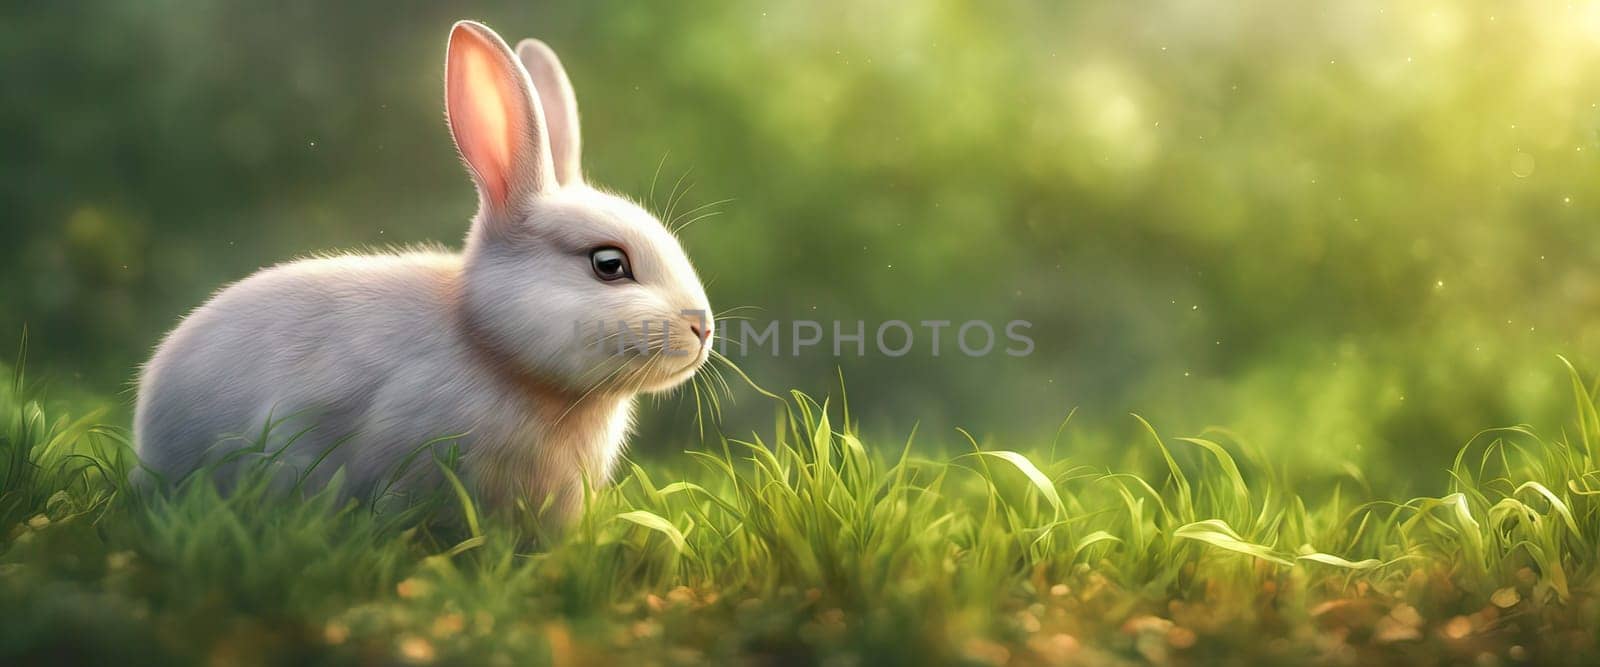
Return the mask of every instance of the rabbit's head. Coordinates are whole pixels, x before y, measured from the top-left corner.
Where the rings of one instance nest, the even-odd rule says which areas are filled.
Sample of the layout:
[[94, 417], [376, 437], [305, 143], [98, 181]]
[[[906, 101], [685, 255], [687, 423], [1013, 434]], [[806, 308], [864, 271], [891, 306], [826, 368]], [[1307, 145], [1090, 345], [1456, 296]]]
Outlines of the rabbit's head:
[[481, 207], [468, 236], [459, 301], [463, 325], [473, 341], [526, 377], [564, 391], [593, 392], [665, 391], [689, 379], [710, 354], [712, 318], [704, 289], [676, 237], [640, 205], [585, 184], [581, 173], [579, 125], [574, 92], [557, 56], [539, 40], [524, 40], [514, 53], [497, 34], [481, 24], [464, 21], [454, 25], [446, 54], [447, 117], [456, 145], [476, 183]]

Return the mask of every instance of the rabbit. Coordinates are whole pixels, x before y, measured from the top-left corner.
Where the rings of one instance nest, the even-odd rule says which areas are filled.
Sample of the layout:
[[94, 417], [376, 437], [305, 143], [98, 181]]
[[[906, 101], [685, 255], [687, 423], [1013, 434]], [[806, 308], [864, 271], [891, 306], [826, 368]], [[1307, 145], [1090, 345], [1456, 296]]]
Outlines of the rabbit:
[[[364, 493], [393, 482], [395, 471], [430, 442], [458, 447], [461, 478], [493, 509], [523, 501], [567, 521], [580, 509], [584, 487], [607, 481], [630, 433], [637, 395], [669, 391], [689, 379], [708, 358], [713, 327], [705, 289], [675, 235], [640, 205], [586, 184], [580, 168], [580, 131], [574, 91], [559, 59], [545, 43], [528, 38], [513, 51], [491, 28], [461, 20], [450, 31], [446, 60], [446, 119], [456, 147], [476, 186], [480, 204], [460, 253], [424, 248], [380, 254], [320, 256], [269, 267], [217, 292], [165, 337], [139, 375], [133, 440], [144, 467], [162, 480], [178, 479], [265, 437], [263, 454], [326, 483], [337, 469], [347, 492]], [[422, 472], [407, 475], [400, 486], [438, 488], [444, 474], [424, 456]], [[638, 339], [629, 345], [611, 345], [619, 332]]]

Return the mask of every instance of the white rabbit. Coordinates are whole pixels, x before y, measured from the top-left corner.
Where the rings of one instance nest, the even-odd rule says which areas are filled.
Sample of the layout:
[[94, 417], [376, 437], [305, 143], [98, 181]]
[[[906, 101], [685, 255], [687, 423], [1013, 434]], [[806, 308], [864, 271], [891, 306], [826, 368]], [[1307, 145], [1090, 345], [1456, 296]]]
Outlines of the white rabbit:
[[[270, 267], [221, 290], [168, 334], [141, 373], [135, 419], [135, 444], [144, 464], [170, 482], [267, 433], [267, 452], [282, 448], [282, 460], [325, 477], [342, 466], [349, 490], [360, 494], [384, 483], [420, 445], [449, 436], [460, 447], [462, 471], [484, 500], [501, 508], [522, 497], [535, 509], [550, 503], [559, 521], [578, 509], [583, 483], [604, 484], [628, 436], [636, 394], [665, 391], [689, 379], [709, 355], [711, 320], [705, 291], [675, 236], [639, 205], [587, 185], [581, 175], [579, 127], [574, 93], [558, 58], [544, 43], [525, 39], [514, 54], [495, 32], [477, 22], [456, 23], [446, 49], [446, 111], [455, 143], [475, 181], [481, 203], [460, 254], [439, 250], [319, 257]], [[423, 470], [402, 484], [435, 484], [442, 478], [426, 455]], [[634, 345], [603, 344], [604, 321], [614, 340], [625, 322]], [[641, 344], [637, 333], [649, 326], [649, 339]]]

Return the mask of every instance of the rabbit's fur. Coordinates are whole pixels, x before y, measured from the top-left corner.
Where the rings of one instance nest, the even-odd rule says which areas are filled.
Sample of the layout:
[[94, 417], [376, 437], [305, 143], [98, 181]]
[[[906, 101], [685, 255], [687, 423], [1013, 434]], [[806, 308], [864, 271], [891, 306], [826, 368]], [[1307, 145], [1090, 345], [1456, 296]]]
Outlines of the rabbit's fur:
[[[134, 438], [144, 464], [171, 481], [266, 435], [266, 448], [294, 467], [315, 467], [314, 479], [343, 468], [348, 490], [363, 494], [386, 482], [418, 447], [435, 440], [460, 446], [462, 470], [484, 500], [501, 507], [520, 498], [567, 518], [578, 506], [583, 485], [605, 482], [629, 432], [636, 394], [669, 390], [691, 377], [709, 353], [710, 311], [703, 288], [676, 238], [642, 207], [584, 184], [580, 172], [578, 120], [573, 92], [555, 54], [536, 40], [525, 40], [514, 54], [491, 29], [465, 21], [453, 28], [447, 53], [447, 109], [453, 138], [478, 187], [481, 205], [460, 254], [437, 250], [323, 257], [274, 266], [221, 290], [166, 336], [140, 376]], [[603, 279], [590, 254], [605, 246], [623, 250], [633, 272], [628, 279]], [[647, 344], [622, 347], [595, 324], [604, 320], [614, 337], [624, 321], [636, 332], [647, 322], [652, 326]], [[433, 484], [440, 480], [430, 456], [423, 456], [406, 484]]]

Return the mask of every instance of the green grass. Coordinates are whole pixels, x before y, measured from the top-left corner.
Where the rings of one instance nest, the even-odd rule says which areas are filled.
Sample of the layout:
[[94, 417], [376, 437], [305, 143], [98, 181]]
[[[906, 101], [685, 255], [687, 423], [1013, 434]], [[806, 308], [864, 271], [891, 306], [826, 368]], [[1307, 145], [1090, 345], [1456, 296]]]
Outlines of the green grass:
[[1071, 443], [1008, 450], [969, 440], [970, 451], [929, 459], [910, 442], [862, 442], [847, 410], [794, 394], [769, 433], [626, 468], [614, 484], [593, 494], [580, 520], [561, 535], [542, 533], [527, 519], [480, 512], [463, 487], [404, 502], [342, 501], [334, 488], [285, 491], [258, 470], [225, 497], [199, 477], [164, 495], [143, 494], [127, 481], [134, 464], [124, 432], [87, 418], [50, 417], [17, 383], [0, 391], [0, 661], [67, 659], [121, 662], [627, 664], [826, 662], [832, 664], [1249, 662], [1581, 662], [1599, 657], [1600, 425], [1595, 392], [1573, 370], [1574, 425], [1551, 437], [1522, 426], [1486, 431], [1463, 448], [1450, 470], [1425, 471], [1449, 491], [1436, 497], [1378, 498], [1355, 471], [1308, 499], [1295, 491], [1309, 487], [1225, 432], [1171, 439], [1144, 422], [1141, 474], [1093, 469], [1060, 455]]

